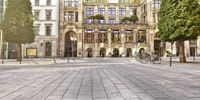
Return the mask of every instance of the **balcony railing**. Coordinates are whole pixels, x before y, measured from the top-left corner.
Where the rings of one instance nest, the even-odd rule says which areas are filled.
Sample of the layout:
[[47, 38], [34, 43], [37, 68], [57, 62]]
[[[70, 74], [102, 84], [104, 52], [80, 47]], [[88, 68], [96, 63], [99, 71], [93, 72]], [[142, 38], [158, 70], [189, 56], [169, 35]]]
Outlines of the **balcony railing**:
[[141, 27], [145, 27], [144, 28], [148, 27], [148, 24], [138, 23], [89, 23], [85, 22], [84, 24], [83, 22], [83, 26], [87, 28], [88, 27], [92, 27], [90, 28], [95, 27], [99, 28], [97, 27], [102, 28], [117, 28], [122, 27], [128, 29], [133, 29], [133, 27], [139, 27], [137, 26]]

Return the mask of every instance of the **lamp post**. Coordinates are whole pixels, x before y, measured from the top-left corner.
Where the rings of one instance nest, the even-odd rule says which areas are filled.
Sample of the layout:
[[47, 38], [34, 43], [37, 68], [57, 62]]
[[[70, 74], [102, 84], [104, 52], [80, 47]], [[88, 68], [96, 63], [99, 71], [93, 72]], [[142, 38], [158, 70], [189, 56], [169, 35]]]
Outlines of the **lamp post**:
[[3, 46], [4, 48], [3, 43], [3, 32], [4, 31], [0, 30], [1, 42], [0, 40], [1, 44], [1, 52], [2, 64], [4, 64], [4, 51]]

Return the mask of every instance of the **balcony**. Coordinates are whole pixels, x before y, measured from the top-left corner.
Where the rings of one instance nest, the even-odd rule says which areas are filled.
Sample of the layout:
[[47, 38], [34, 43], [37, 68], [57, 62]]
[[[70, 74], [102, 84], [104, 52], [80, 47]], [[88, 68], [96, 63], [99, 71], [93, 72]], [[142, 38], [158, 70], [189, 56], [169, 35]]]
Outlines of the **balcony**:
[[103, 29], [117, 29], [121, 28], [127, 30], [131, 30], [138, 27], [142, 28], [146, 28], [150, 27], [146, 24], [138, 23], [112, 23], [114, 24], [106, 23], [83, 23], [83, 27], [85, 28], [96, 29], [94, 28]]

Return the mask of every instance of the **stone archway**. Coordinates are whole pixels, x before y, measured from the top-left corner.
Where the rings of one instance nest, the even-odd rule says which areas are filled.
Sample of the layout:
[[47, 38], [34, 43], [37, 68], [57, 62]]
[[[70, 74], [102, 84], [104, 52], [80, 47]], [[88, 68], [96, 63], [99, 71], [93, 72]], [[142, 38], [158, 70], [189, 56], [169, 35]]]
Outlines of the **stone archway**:
[[105, 48], [101, 48], [100, 51], [100, 57], [105, 57], [106, 55], [106, 49]]
[[64, 53], [64, 57], [77, 57], [77, 36], [75, 32], [74, 31], [70, 31], [66, 33], [65, 36], [65, 44]]
[[93, 49], [91, 48], [87, 48], [87, 57], [93, 57]]
[[126, 57], [132, 57], [132, 49], [131, 48], [127, 48], [126, 51]]
[[118, 48], [114, 48], [113, 51], [113, 55], [111, 56], [115, 57], [119, 57], [119, 49]]

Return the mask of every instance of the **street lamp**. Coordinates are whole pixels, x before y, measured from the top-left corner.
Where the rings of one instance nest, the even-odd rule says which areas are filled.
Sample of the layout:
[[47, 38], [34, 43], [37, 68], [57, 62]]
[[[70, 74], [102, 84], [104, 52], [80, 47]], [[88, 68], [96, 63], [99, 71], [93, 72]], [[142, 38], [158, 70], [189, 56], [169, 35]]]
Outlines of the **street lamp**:
[[3, 42], [3, 32], [4, 31], [0, 30], [1, 42], [0, 40], [1, 44], [1, 52], [2, 64], [4, 64], [4, 55]]

